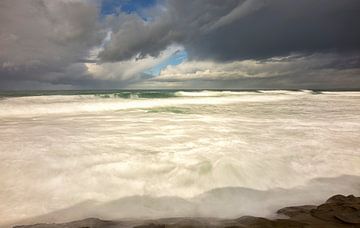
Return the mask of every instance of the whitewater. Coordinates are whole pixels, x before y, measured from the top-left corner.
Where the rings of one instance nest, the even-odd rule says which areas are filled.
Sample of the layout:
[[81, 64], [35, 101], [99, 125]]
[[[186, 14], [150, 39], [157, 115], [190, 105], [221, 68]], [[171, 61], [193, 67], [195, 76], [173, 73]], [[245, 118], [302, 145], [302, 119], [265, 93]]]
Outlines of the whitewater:
[[244, 215], [270, 216], [280, 207], [299, 204], [315, 204], [323, 201], [335, 193], [360, 195], [360, 92], [325, 92], [276, 90], [278, 91], [147, 91], [82, 94], [49, 94], [21, 96], [0, 95], [0, 226], [25, 222], [63, 222], [90, 217], [113, 219], [175, 217], [185, 216], [233, 218]]

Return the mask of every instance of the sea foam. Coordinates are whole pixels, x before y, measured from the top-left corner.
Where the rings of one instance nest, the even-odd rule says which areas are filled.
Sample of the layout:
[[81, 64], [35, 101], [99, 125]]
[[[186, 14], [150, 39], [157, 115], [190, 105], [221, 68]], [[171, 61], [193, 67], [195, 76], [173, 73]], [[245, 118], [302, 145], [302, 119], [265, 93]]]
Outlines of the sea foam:
[[46, 221], [55, 222], [98, 216], [105, 218], [118, 219], [126, 217], [157, 217], [180, 216], [233, 217], [249, 214], [262, 216], [271, 214], [274, 210], [286, 205], [319, 203], [335, 193], [350, 194], [359, 194], [360, 158], [360, 106], [356, 93], [343, 93], [314, 95], [309, 92], [236, 94], [232, 92], [228, 95], [211, 95], [207, 92], [199, 92], [202, 96], [178, 96], [166, 98], [103, 98], [91, 95], [13, 97], [0, 100], [0, 203], [0, 224], [15, 223], [19, 220], [33, 217], [32, 223]]

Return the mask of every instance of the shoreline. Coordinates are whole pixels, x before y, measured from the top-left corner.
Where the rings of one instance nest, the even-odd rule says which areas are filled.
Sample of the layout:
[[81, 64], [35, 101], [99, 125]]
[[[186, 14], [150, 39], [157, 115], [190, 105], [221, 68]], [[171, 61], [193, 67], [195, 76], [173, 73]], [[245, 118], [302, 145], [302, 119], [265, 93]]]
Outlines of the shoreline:
[[88, 218], [67, 223], [49, 224], [17, 225], [13, 228], [118, 228], [123, 227], [146, 228], [162, 228], [171, 227], [175, 228], [206, 227], [237, 227], [241, 228], [254, 227], [264, 227], [273, 228], [291, 227], [295, 228], [299, 227], [325, 227], [329, 228], [336, 227], [360, 227], [360, 197], [356, 197], [352, 195], [345, 196], [343, 195], [335, 195], [326, 200], [323, 204], [317, 205], [306, 205], [285, 207], [278, 210], [277, 213], [279, 217], [274, 219], [250, 216], [243, 216], [239, 218], [231, 219], [203, 218], [193, 218], [189, 217], [177, 218], [168, 218], [145, 220], [133, 220], [129, 221], [123, 220], [103, 220], [96, 218]]

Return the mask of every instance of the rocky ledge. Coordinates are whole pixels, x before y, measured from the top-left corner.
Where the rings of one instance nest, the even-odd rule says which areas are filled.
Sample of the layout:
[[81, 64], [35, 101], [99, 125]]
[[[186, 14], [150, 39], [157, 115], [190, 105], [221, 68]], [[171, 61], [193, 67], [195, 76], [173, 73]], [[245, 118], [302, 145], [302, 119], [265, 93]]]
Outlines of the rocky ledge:
[[248, 227], [255, 228], [261, 227], [270, 228], [295, 228], [308, 227], [313, 228], [360, 227], [360, 197], [356, 197], [352, 195], [347, 196], [339, 195], [335, 195], [328, 199], [325, 203], [318, 206], [310, 205], [287, 207], [281, 209], [277, 211], [278, 216], [284, 218], [270, 219], [258, 217], [246, 216], [235, 219], [230, 219], [198, 218], [173, 218], [153, 220], [131, 221], [107, 221], [94, 218], [90, 218], [73, 222], [60, 224], [41, 224], [16, 226], [13, 228], [110, 228], [125, 227], [148, 228], [180, 228], [203, 227], [211, 227], [244, 228]]

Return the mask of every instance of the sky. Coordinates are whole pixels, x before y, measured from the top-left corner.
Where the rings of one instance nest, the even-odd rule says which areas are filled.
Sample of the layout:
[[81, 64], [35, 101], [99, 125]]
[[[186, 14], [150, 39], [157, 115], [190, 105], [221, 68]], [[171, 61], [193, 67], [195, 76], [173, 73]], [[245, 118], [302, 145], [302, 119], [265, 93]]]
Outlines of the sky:
[[107, 89], [304, 89], [360, 89], [360, 0], [145, 0], [0, 0], [0, 90]]

